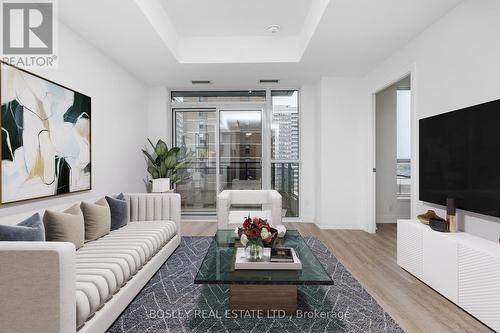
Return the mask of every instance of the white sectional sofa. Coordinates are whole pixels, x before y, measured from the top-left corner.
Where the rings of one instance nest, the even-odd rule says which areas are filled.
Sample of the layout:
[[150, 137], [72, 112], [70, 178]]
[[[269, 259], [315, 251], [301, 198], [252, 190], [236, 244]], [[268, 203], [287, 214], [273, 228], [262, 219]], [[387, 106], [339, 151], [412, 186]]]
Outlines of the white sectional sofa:
[[[0, 332], [5, 333], [15, 332], [60, 333], [74, 332], [85, 333], [105, 332], [180, 244], [180, 196], [176, 194], [131, 194], [124, 194], [130, 208], [130, 221], [127, 225], [85, 245], [76, 251], [73, 243], [61, 242], [0, 242]], [[31, 212], [0, 218], [0, 224], [14, 225], [37, 212]], [[75, 203], [46, 208], [62, 211]], [[40, 215], [43, 216], [44, 210], [39, 210]], [[86, 199], [90, 203], [96, 200]]]

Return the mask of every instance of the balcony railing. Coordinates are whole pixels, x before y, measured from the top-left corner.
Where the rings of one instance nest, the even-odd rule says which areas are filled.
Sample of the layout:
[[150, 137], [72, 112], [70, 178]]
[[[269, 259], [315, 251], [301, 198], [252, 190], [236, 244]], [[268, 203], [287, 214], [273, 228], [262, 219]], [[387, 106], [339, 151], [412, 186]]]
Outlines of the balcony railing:
[[411, 159], [397, 159], [397, 193], [398, 197], [409, 197], [411, 193]]

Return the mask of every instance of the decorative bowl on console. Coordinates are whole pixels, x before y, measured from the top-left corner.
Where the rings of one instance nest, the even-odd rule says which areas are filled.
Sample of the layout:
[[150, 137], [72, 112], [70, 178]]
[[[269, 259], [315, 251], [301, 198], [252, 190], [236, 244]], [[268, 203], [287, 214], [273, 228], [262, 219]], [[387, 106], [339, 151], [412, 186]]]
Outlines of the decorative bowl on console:
[[434, 210], [428, 210], [425, 214], [421, 214], [417, 216], [417, 219], [423, 224], [429, 225], [429, 223], [430, 219], [445, 220], [437, 215]]

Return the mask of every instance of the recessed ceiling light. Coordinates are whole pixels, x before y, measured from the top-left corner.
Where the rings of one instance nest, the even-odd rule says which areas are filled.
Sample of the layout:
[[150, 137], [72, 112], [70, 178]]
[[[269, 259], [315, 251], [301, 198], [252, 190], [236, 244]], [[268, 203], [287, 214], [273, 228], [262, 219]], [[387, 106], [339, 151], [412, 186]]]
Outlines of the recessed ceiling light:
[[280, 30], [280, 26], [278, 25], [271, 25], [266, 28], [267, 33], [268, 32], [274, 34], [279, 32]]

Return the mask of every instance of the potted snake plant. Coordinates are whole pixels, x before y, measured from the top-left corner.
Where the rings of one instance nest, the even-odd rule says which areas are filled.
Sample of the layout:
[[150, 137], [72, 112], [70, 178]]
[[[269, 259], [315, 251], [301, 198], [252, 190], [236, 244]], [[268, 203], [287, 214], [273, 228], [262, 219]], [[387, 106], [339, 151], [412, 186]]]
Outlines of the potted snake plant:
[[183, 179], [180, 174], [181, 169], [185, 169], [189, 166], [189, 162], [185, 153], [183, 153], [179, 147], [173, 147], [169, 149], [166, 143], [162, 140], [158, 140], [155, 145], [149, 138], [147, 139], [153, 150], [150, 154], [147, 149], [142, 149], [143, 154], [147, 157], [147, 168], [150, 178], [149, 184], [152, 192], [167, 192], [171, 187]]

